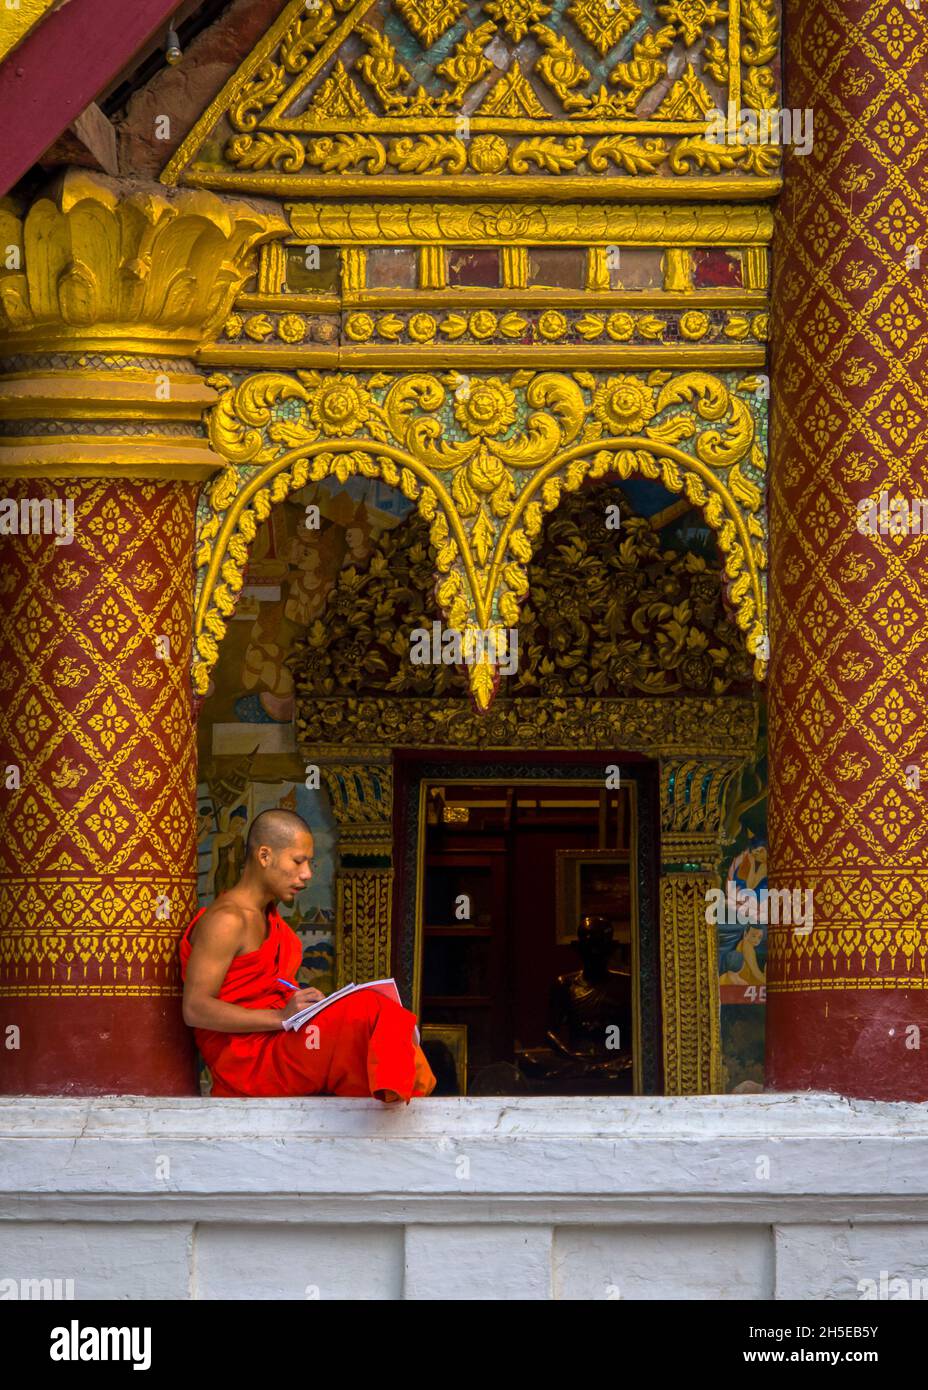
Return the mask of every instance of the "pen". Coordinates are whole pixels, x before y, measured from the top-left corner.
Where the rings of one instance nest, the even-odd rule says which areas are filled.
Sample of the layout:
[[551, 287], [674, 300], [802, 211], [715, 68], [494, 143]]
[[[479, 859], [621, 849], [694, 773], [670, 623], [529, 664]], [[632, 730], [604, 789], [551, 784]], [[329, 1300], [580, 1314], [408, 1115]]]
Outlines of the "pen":
[[293, 990], [297, 990], [299, 986], [288, 980], [278, 977], [277, 982]]

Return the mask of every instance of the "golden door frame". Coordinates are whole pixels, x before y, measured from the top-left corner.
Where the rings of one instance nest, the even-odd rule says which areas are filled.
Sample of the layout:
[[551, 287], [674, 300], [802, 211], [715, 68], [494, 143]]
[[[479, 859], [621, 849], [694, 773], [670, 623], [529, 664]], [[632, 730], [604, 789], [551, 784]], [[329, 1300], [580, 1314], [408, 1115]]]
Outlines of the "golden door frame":
[[[428, 788], [438, 782], [444, 787], [480, 782], [480, 786], [495, 785], [503, 787], [531, 788], [547, 778], [543, 770], [531, 777], [515, 772], [509, 777], [487, 776], [481, 769], [472, 776], [450, 777], [443, 774], [439, 777], [425, 771], [418, 781], [417, 810], [414, 831], [416, 846], [416, 868], [414, 886], [414, 911], [412, 1008], [418, 1015], [421, 1003], [424, 937], [425, 819]], [[639, 780], [633, 776], [622, 784], [628, 788], [632, 805], [630, 848], [631, 919], [632, 923], [630, 973], [634, 983], [632, 1007], [633, 1094], [644, 1094], [643, 1077], [641, 978], [640, 966], [641, 954], [639, 830]], [[577, 768], [568, 771], [565, 779], [570, 789], [602, 787], [602, 781], [581, 773]]]

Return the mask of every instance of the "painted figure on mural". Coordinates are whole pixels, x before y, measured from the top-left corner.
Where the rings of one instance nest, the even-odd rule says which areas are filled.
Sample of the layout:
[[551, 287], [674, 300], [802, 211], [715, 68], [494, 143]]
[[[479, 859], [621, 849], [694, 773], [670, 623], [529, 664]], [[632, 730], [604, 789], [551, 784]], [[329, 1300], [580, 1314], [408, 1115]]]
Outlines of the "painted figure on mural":
[[263, 604], [251, 631], [249, 644], [244, 657], [241, 677], [243, 688], [249, 692], [257, 690], [261, 706], [266, 715], [275, 722], [287, 722], [293, 715], [293, 685], [291, 675], [285, 664], [286, 651], [279, 640], [283, 605], [279, 603]]
[[371, 530], [370, 521], [365, 503], [359, 502], [352, 523], [345, 529], [345, 539], [347, 547], [347, 553], [345, 559], [345, 564], [364, 564], [369, 556], [371, 545]]
[[290, 553], [291, 565], [288, 596], [284, 608], [286, 619], [304, 628], [323, 611], [326, 597], [332, 585], [332, 580], [325, 572], [323, 548], [318, 534], [301, 528], [291, 543]]
[[291, 521], [294, 533], [289, 537], [284, 553], [289, 565], [284, 617], [298, 628], [306, 628], [322, 612], [328, 595], [335, 582], [344, 552], [345, 541], [342, 527], [320, 514], [320, 527], [309, 523], [308, 509], [317, 496], [317, 489], [311, 486], [294, 495], [294, 507], [289, 509], [296, 519]]
[[767, 887], [767, 848], [765, 844], [756, 844], [737, 855], [730, 866], [728, 880], [739, 894], [744, 889], [751, 890], [752, 898], [735, 898], [740, 904], [738, 911], [739, 922], [721, 924], [718, 928], [720, 980], [721, 986], [763, 987], [766, 980], [767, 923], [759, 920], [758, 905], [760, 892]]
[[245, 848], [244, 831], [247, 818], [244, 808], [240, 808], [233, 812], [225, 806], [219, 811], [219, 829], [212, 843], [213, 867], [212, 877], [214, 893], [218, 894], [231, 889], [241, 876], [245, 860]]
[[761, 926], [748, 926], [739, 939], [724, 953], [724, 961], [730, 967], [721, 974], [719, 982], [723, 985], [738, 985], [759, 987], [765, 984], [765, 968], [758, 961], [758, 951], [764, 941], [765, 933]]

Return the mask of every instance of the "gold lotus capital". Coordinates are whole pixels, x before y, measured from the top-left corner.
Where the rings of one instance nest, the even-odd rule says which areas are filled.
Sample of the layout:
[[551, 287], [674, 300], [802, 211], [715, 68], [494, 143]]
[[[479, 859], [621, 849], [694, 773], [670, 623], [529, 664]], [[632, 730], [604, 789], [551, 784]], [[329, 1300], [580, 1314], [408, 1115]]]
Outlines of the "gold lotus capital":
[[189, 354], [222, 323], [251, 268], [253, 255], [260, 243], [286, 233], [289, 225], [277, 209], [257, 201], [229, 200], [202, 190], [165, 190], [162, 185], [127, 186], [97, 173], [69, 169], [26, 209], [18, 209], [11, 199], [0, 201], [0, 242], [7, 250], [0, 264], [0, 352], [60, 350], [74, 344], [82, 350], [135, 350], [144, 341], [146, 353]]

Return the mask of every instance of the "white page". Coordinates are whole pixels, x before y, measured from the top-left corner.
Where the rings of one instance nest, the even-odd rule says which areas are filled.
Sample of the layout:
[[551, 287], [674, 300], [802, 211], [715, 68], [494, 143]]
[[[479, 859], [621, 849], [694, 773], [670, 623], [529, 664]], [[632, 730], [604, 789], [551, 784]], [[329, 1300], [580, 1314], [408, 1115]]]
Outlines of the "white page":
[[[310, 1005], [284, 1021], [283, 1028], [291, 1032], [299, 1028], [335, 1001], [363, 989], [387, 986], [392, 986], [392, 992], [387, 996], [395, 998], [396, 1002], [401, 1003], [398, 991], [393, 978], [347, 985], [334, 992], [325, 998]], [[386, 992], [382, 989], [378, 992]]]

